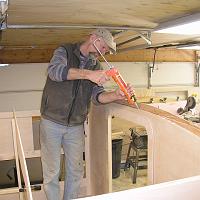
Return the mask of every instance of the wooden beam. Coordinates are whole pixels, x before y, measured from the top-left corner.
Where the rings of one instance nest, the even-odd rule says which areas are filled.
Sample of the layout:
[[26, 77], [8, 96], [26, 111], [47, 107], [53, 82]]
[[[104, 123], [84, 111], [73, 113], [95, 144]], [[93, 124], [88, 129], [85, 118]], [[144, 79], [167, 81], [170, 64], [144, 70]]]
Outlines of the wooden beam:
[[[6, 63], [10, 64], [17, 63], [48, 63], [50, 60], [53, 54], [54, 48], [50, 48], [48, 49], [1, 49], [0, 52], [0, 63]], [[187, 50], [167, 49], [158, 49], [156, 55], [156, 62], [195, 62], [195, 51], [191, 50]], [[111, 62], [153, 62], [154, 53], [154, 49], [145, 49], [143, 50], [135, 50], [114, 55], [107, 55], [106, 58]], [[104, 60], [99, 59], [102, 61]]]
[[[155, 62], [195, 62], [195, 51], [191, 50], [170, 49], [166, 48], [166, 49], [162, 48], [164, 49], [157, 49], [155, 60]], [[152, 49], [146, 49], [142, 50], [135, 50], [127, 52], [116, 54], [118, 55], [109, 55], [107, 58], [113, 62], [153, 62], [154, 54], [155, 51]]]
[[1, 50], [0, 51], [0, 63], [12, 64], [23, 63], [48, 63], [50, 60], [53, 54], [54, 49], [3, 49]]

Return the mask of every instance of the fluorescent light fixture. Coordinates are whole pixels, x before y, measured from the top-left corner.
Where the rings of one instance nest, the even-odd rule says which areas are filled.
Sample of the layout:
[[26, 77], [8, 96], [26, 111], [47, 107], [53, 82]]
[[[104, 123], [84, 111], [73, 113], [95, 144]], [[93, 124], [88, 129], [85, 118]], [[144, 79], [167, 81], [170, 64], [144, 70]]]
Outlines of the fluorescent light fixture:
[[177, 46], [177, 49], [187, 49], [190, 50], [188, 49], [193, 50], [200, 50], [200, 44], [195, 44], [191, 45], [183, 45]]
[[0, 68], [6, 67], [10, 65], [8, 64], [0, 64]]
[[200, 34], [200, 21], [196, 21], [196, 22], [189, 23], [182, 25], [177, 26], [169, 28], [163, 29], [157, 31], [155, 32], [162, 33], [178, 34], [187, 35], [193, 35]]
[[185, 17], [179, 18], [175, 20], [166, 22], [161, 24], [157, 27], [156, 26], [155, 32], [162, 33], [178, 34], [185, 35], [196, 35], [200, 34], [200, 13], [196, 13], [198, 14], [190, 15], [189, 15]]

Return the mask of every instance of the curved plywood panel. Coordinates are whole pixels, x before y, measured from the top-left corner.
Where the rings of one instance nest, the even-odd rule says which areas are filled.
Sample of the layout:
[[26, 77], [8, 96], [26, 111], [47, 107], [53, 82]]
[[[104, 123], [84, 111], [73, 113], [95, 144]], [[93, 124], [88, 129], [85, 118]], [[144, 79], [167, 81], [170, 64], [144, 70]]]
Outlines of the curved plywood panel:
[[[168, 112], [152, 106], [150, 105], [141, 103], [140, 105], [139, 103], [139, 109], [156, 115], [172, 122], [180, 126], [181, 126], [195, 134], [199, 135], [200, 137], [200, 128], [196, 126], [190, 122], [181, 118], [178, 117]], [[129, 105], [125, 102], [119, 102], [119, 104], [128, 106], [133, 108], [137, 108], [136, 107], [135, 105]]]
[[149, 184], [153, 184], [198, 175], [200, 174], [200, 157], [198, 152], [200, 151], [200, 129], [186, 121], [175, 116], [167, 112], [151, 106], [143, 104], [140, 105], [140, 110], [136, 109], [134, 105], [130, 106], [123, 102], [119, 104], [115, 103], [101, 106], [93, 106], [89, 121], [90, 131], [90, 150], [91, 168], [95, 172], [91, 174], [91, 182], [93, 194], [100, 194], [110, 192], [112, 191], [111, 164], [111, 117], [112, 115], [141, 125], [145, 127], [147, 131], [149, 140], [148, 141], [148, 178]]

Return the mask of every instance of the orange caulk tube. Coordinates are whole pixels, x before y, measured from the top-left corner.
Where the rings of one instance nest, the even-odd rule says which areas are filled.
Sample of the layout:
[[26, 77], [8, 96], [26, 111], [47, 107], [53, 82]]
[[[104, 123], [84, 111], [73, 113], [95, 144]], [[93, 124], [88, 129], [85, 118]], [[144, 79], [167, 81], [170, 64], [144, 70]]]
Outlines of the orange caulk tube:
[[117, 69], [113, 67], [110, 70], [106, 71], [106, 73], [107, 75], [112, 77], [115, 82], [116, 82], [119, 87], [124, 93], [127, 98], [129, 104], [134, 104], [134, 102], [136, 106], [139, 110], [139, 107], [137, 103], [137, 98], [136, 100], [135, 94], [132, 96], [129, 95], [127, 91], [127, 85], [125, 81], [123, 79], [121, 75]]
[[127, 98], [129, 104], [134, 104], [134, 102], [131, 96], [128, 94], [127, 89], [127, 85], [120, 74], [117, 69], [113, 67], [113, 68], [107, 71], [106, 72], [107, 75], [112, 77], [115, 82], [116, 82], [119, 87], [123, 92]]

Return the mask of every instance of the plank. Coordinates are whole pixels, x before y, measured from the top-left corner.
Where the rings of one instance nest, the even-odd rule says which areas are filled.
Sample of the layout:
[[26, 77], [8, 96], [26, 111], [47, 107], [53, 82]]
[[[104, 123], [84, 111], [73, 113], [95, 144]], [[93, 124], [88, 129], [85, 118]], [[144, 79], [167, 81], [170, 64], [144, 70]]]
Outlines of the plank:
[[25, 184], [26, 190], [27, 200], [33, 200], [31, 188], [30, 183], [28, 171], [25, 158], [22, 142], [21, 138], [20, 131], [17, 119], [15, 113], [16, 112], [13, 112], [15, 125], [16, 131], [16, 140], [18, 152], [19, 159], [22, 172], [23, 177]]
[[18, 152], [18, 146], [17, 141], [16, 128], [15, 121], [16, 120], [12, 119], [12, 127], [13, 139], [13, 143], [14, 149], [15, 159], [17, 174], [18, 188], [19, 195], [19, 199], [22, 200], [23, 200], [23, 196], [22, 196], [23, 194], [19, 192], [19, 191], [22, 187], [21, 175], [20, 166]]

